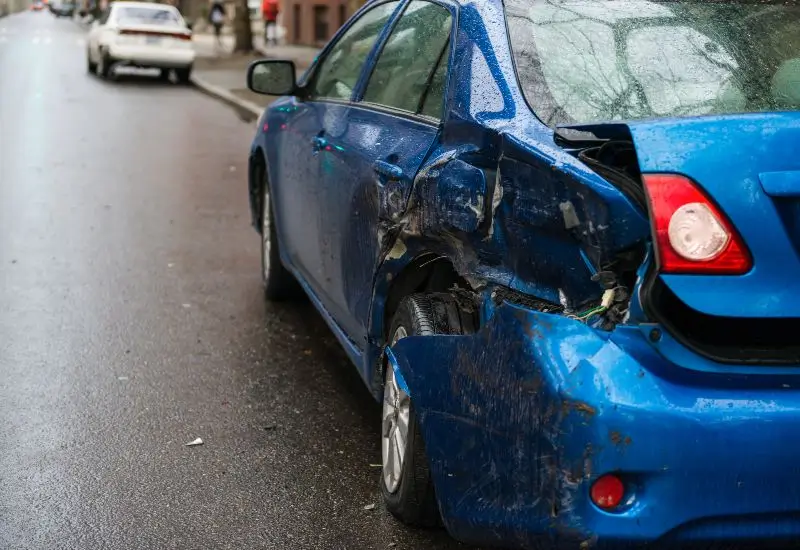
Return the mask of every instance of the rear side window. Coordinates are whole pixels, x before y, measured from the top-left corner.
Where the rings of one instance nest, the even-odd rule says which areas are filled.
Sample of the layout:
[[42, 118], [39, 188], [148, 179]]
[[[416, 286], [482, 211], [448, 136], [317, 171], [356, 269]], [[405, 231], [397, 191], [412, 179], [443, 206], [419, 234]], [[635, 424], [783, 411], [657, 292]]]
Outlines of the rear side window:
[[310, 97], [345, 100], [350, 100], [366, 60], [374, 46], [376, 41], [399, 4], [399, 0], [378, 5], [366, 12], [352, 24], [331, 48], [328, 54], [320, 63], [310, 88]]
[[382, 105], [412, 113], [421, 113], [434, 118], [441, 118], [448, 59], [449, 41], [452, 23], [452, 16], [449, 10], [437, 4], [421, 0], [411, 2], [393, 30], [377, 61], [363, 97], [364, 102]]

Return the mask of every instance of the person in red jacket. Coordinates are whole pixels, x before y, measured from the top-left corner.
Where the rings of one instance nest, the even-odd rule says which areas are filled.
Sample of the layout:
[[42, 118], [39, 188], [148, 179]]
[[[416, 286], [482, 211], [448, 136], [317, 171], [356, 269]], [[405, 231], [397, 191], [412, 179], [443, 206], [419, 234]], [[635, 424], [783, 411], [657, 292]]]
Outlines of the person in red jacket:
[[262, 0], [262, 5], [261, 10], [264, 21], [265, 37], [265, 44], [277, 44], [277, 20], [279, 12], [279, 6], [277, 0]]

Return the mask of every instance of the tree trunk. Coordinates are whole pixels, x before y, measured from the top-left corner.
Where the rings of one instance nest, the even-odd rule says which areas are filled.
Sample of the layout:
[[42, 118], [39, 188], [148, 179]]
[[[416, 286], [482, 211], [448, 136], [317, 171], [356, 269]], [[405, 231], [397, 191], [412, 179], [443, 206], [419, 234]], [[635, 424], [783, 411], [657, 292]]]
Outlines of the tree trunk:
[[253, 51], [253, 42], [252, 27], [249, 8], [248, 4], [248, 0], [237, 0], [235, 4], [234, 23], [234, 33], [235, 39], [234, 48], [234, 52], [249, 53]]

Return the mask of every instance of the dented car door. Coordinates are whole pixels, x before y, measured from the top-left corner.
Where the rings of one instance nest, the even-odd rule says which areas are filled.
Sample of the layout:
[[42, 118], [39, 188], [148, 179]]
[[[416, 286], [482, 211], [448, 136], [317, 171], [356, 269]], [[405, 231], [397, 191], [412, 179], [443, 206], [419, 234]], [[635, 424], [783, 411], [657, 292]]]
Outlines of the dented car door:
[[374, 274], [385, 235], [379, 229], [379, 221], [395, 222], [403, 215], [416, 174], [438, 136], [449, 57], [449, 40], [453, 17], [449, 8], [433, 2], [414, 0], [408, 6], [393, 28], [372, 69], [361, 101], [347, 105], [327, 105], [323, 122], [326, 146], [320, 154], [322, 192], [324, 196], [326, 231], [321, 237], [322, 251], [322, 272], [328, 274], [324, 286], [337, 320], [359, 344], [364, 346]]

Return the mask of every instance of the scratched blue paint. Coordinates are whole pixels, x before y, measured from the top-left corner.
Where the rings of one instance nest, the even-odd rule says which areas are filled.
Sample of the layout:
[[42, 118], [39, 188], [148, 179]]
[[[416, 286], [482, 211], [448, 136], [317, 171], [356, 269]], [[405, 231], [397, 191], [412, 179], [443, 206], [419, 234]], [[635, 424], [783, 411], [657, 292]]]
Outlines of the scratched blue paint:
[[389, 366], [393, 369], [396, 381], [400, 389], [410, 396], [411, 395], [410, 390], [403, 374], [397, 362], [397, 360], [391, 348], [387, 347], [385, 351], [386, 359]]
[[[313, 101], [296, 96], [278, 99], [266, 112], [251, 150], [251, 166], [267, 164], [283, 263], [307, 292], [377, 399], [382, 394], [383, 365], [391, 365], [419, 414], [444, 523], [452, 534], [463, 541], [526, 548], [543, 538], [620, 549], [624, 544], [657, 540], [702, 541], [800, 535], [800, 494], [790, 483], [800, 459], [800, 446], [794, 438], [800, 405], [800, 365], [742, 365], [717, 362], [692, 350], [648, 313], [647, 289], [656, 274], [648, 214], [627, 195], [576, 157], [579, 149], [556, 144], [554, 132], [530, 108], [518, 84], [501, 1], [441, 0], [454, 19], [445, 96], [446, 110], [441, 124], [375, 108], [359, 102], [381, 48], [409, 0], [403, 1], [368, 57], [350, 101]], [[797, 187], [800, 114], [791, 112], [588, 124], [580, 128], [635, 144], [641, 172], [681, 172], [702, 185], [741, 232], [755, 259], [755, 269], [741, 277], [657, 276], [683, 303], [704, 314], [744, 317], [800, 317], [800, 202]], [[394, 282], [422, 263], [444, 258], [473, 286], [480, 317], [479, 330], [473, 335], [410, 337], [386, 348], [387, 309]], [[641, 250], [640, 263], [634, 267], [628, 316], [612, 329], [602, 329], [598, 315], [582, 322], [491, 297], [499, 288], [578, 311], [597, 303], [604, 289], [594, 277], [622, 251]], [[622, 471], [631, 499], [614, 513], [599, 511], [588, 499], [590, 483], [602, 473]], [[258, 228], [260, 184], [251, 171], [250, 192], [253, 221]], [[298, 83], [302, 88], [312, 77], [328, 46]]]

